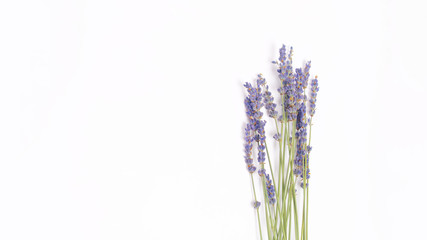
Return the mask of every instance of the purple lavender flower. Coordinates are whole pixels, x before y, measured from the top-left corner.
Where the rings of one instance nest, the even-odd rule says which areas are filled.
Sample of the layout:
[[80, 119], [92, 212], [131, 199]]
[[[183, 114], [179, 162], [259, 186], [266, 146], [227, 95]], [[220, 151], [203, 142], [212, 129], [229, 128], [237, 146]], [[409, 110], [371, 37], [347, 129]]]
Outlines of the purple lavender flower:
[[[257, 83], [254, 88], [250, 83], [245, 83], [244, 87], [248, 88], [247, 89], [248, 95], [245, 99], [246, 113], [249, 119], [249, 123], [247, 125], [247, 131], [253, 131], [255, 135], [253, 139], [258, 143], [258, 162], [263, 165], [265, 161], [265, 152], [264, 154], [265, 146], [265, 128], [266, 121], [261, 120], [263, 115], [263, 114], [260, 110], [264, 105], [262, 102], [262, 86], [265, 85], [265, 80], [262, 75], [258, 75]], [[256, 169], [252, 162], [248, 163], [247, 161], [249, 172], [253, 173]], [[248, 158], [246, 155], [246, 161]]]
[[294, 161], [295, 168], [294, 169], [294, 174], [298, 176], [303, 177], [304, 160], [308, 162], [308, 155], [305, 146], [306, 146], [307, 138], [307, 134], [306, 111], [306, 107], [304, 103], [304, 101], [301, 105], [300, 109], [298, 111], [296, 125], [296, 130], [297, 130], [295, 135], [297, 140], [297, 149]]
[[282, 48], [279, 49], [279, 54], [280, 52], [279, 60], [281, 64], [282, 62], [282, 64], [286, 62], [286, 47], [283, 43]]
[[259, 206], [262, 204], [258, 201], [256, 201], [253, 203], [253, 207], [256, 209], [260, 207]]
[[269, 117], [273, 118], [277, 118], [278, 112], [274, 109], [276, 108], [276, 104], [274, 102], [274, 98], [269, 90], [268, 84], [267, 86], [265, 83], [264, 94], [263, 93], [265, 108], [267, 111]]
[[[257, 136], [258, 148], [258, 161], [261, 165], [265, 163], [265, 151], [264, 153], [265, 147], [265, 127], [266, 121], [261, 120], [262, 116], [260, 109], [258, 109], [258, 115], [255, 115], [256, 120], [257, 118], [256, 125]], [[261, 74], [258, 74], [257, 85], [257, 94], [261, 93], [261, 87], [266, 85], [265, 78], [263, 78]]]
[[257, 86], [260, 87], [265, 85], [266, 83], [265, 77], [264, 79], [262, 75], [263, 74], [258, 74], [257, 77], [258, 77], [257, 82]]
[[286, 49], [284, 44], [279, 52], [280, 54], [278, 65], [278, 69], [279, 77], [281, 81], [282, 85], [278, 90], [281, 95], [284, 96], [284, 104], [283, 108], [284, 108], [287, 115], [288, 121], [292, 121], [296, 119], [297, 105], [296, 81], [295, 79], [296, 77], [293, 72], [292, 62], [293, 48], [291, 47], [289, 52], [286, 57]]
[[267, 193], [269, 201], [270, 204], [274, 204], [276, 201], [275, 196], [275, 192], [274, 187], [271, 180], [269, 176], [269, 174], [264, 175], [266, 176], [266, 181]]
[[249, 83], [245, 83], [244, 87], [248, 88], [247, 89], [248, 95], [245, 99], [246, 113], [249, 119], [250, 124], [251, 126], [251, 130], [256, 130], [256, 125], [257, 120], [261, 118], [263, 114], [260, 110], [263, 106], [261, 88], [258, 86], [254, 87]]
[[[258, 158], [258, 162], [261, 164], [265, 163], [265, 154], [266, 156], [265, 151], [264, 153], [262, 149], [262, 152], [259, 147]], [[261, 146], [262, 148], [262, 145], [258, 145]]]
[[[301, 129], [306, 128], [307, 125], [306, 120], [306, 106], [303, 102], [298, 110], [296, 126], [297, 130]], [[298, 133], [297, 134], [298, 136]]]
[[303, 87], [304, 89], [307, 88], [308, 84], [309, 76], [310, 76], [309, 71], [311, 67], [311, 61], [308, 61], [305, 66], [303, 73], [304, 76], [303, 81]]
[[311, 86], [310, 101], [309, 99], [310, 105], [309, 114], [310, 114], [312, 118], [315, 113], [316, 106], [317, 94], [319, 90], [318, 84], [318, 80], [316, 75], [315, 77], [311, 82]]
[[265, 128], [266, 121], [259, 120], [258, 123], [258, 129], [257, 127], [258, 133], [258, 161], [260, 164], [264, 164], [265, 162], [265, 155], [266, 155], [264, 151], [266, 147], [265, 146], [265, 141], [266, 137], [265, 135], [265, 131], [264, 126]]
[[[305, 175], [306, 179], [310, 179], [310, 170], [308, 167], [306, 170], [306, 177]], [[303, 189], [304, 187], [304, 185], [302, 181], [301, 186]], [[306, 181], [306, 187], [310, 186], [309, 185], [308, 181], [307, 183]], [[301, 179], [303, 179], [303, 174], [300, 175]]]
[[295, 69], [296, 75], [295, 73], [296, 84], [295, 93], [297, 102], [297, 106], [298, 108], [300, 107], [302, 102], [305, 100], [304, 91], [304, 75], [301, 68], [297, 68]]
[[245, 99], [246, 113], [250, 121], [251, 125], [253, 125], [251, 129], [256, 131], [257, 119], [258, 121], [262, 118], [263, 114], [260, 110], [264, 105], [262, 102], [262, 87], [265, 83], [265, 79], [260, 75], [258, 75], [257, 84], [254, 88], [250, 83], [245, 83], [244, 87], [248, 88], [247, 89], [248, 95]]
[[247, 168], [248, 170], [251, 174], [255, 172], [256, 171], [256, 167], [253, 165], [248, 165]]
[[260, 175], [261, 177], [265, 175], [266, 173], [265, 169], [262, 169], [258, 170], [259, 177]]
[[245, 163], [247, 164], [247, 168], [250, 173], [253, 173], [256, 169], [257, 168], [253, 165], [252, 150], [252, 146], [253, 138], [251, 134], [250, 124], [247, 124], [245, 130], [245, 142], [244, 146], [245, 152]]
[[281, 135], [280, 134], [276, 134], [272, 137], [277, 141], [280, 141], [281, 139]]

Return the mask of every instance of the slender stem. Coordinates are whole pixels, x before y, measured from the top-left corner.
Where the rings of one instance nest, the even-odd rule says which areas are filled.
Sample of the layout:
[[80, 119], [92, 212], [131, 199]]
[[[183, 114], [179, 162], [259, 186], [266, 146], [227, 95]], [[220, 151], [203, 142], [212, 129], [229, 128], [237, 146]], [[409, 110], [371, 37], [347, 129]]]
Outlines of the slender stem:
[[[292, 183], [292, 189], [293, 193], [292, 194], [293, 202], [294, 212], [295, 232], [296, 240], [298, 235], [299, 237], [298, 220], [297, 207], [296, 202], [295, 185], [295, 183]], [[291, 178], [292, 180], [293, 182], [293, 178]]]
[[276, 127], [277, 134], [279, 134], [279, 130], [277, 120], [278, 119], [274, 118]]
[[[281, 133], [280, 137], [281, 137], [280, 145], [280, 149], [282, 149], [282, 151], [278, 154], [280, 154], [279, 159], [280, 159], [279, 170], [282, 174], [282, 179], [279, 179], [279, 185], [283, 184], [284, 173], [285, 155], [285, 149], [287, 138], [287, 127], [285, 123], [285, 132], [283, 132], [283, 123], [287, 121], [287, 115], [285, 109], [285, 96], [281, 94], [282, 117], [281, 126]], [[278, 190], [282, 192], [282, 195], [280, 195], [282, 204], [285, 202], [285, 198], [283, 198], [284, 193], [285, 193], [282, 189], [282, 187], [278, 188], [280, 189]], [[282, 206], [282, 212], [284, 213], [279, 215], [281, 215], [280, 220], [282, 226], [283, 221], [283, 217], [284, 214], [285, 215], [287, 210], [283, 209], [283, 205]], [[282, 80], [281, 82], [281, 86], [284, 87], [284, 84]], [[277, 206], [279, 207], [280, 206], [280, 202], [278, 200]], [[286, 225], [283, 228], [286, 229]], [[286, 234], [286, 230], [285, 229], [285, 234]], [[283, 140], [283, 144], [282, 146], [282, 142]]]
[[286, 178], [285, 183], [283, 187], [283, 191], [284, 193], [283, 198], [282, 202], [283, 200], [283, 207], [281, 208], [285, 208], [287, 206], [285, 205], [289, 190], [289, 176], [291, 176], [290, 172], [289, 174], [290, 169], [290, 165], [289, 162], [287, 167], [286, 174], [287, 175]]
[[[284, 178], [283, 177], [283, 170], [285, 159], [285, 155], [284, 155], [286, 143], [286, 139], [287, 131], [286, 124], [285, 127], [285, 132], [284, 136], [282, 135], [283, 131], [283, 122], [281, 126], [282, 132], [280, 136], [281, 136], [279, 143], [280, 149], [281, 151], [279, 152], [280, 156], [279, 157], [280, 161], [279, 168], [279, 176], [280, 176], [278, 180], [279, 182], [279, 186], [278, 191], [275, 189], [277, 193], [279, 190], [281, 194], [278, 193], [277, 198], [276, 212], [275, 223], [275, 229], [277, 229], [277, 222], [278, 224], [277, 218], [279, 215], [280, 225], [281, 227], [283, 220], [283, 216], [281, 212], [285, 213], [286, 211], [283, 206], [285, 206], [284, 201], [283, 194], [287, 194], [284, 192], [280, 186], [282, 181], [281, 181], [280, 177]], [[282, 210], [282, 211], [280, 207], [282, 202]], [[277, 126], [277, 120], [276, 122], [276, 128]], [[279, 233], [280, 231], [280, 226], [279, 228]], [[283, 144], [282, 146], [282, 142], [283, 140]]]
[[[282, 221], [284, 225], [284, 231], [285, 237], [286, 239], [287, 228], [287, 224], [289, 216], [291, 212], [290, 210], [291, 208], [291, 202], [290, 200], [286, 201], [287, 197], [285, 196], [289, 195], [288, 193], [290, 186], [290, 181], [288, 181], [289, 177], [288, 176], [286, 182], [286, 186], [284, 186], [284, 191], [286, 195], [284, 195], [283, 204], [284, 204], [287, 202], [287, 206], [284, 205], [283, 208], [281, 208], [286, 210], [288, 211], [284, 211], [283, 216], [281, 217], [283, 217]], [[289, 166], [288, 164], [288, 170], [286, 171], [289, 171]], [[290, 228], [289, 230], [289, 235], [290, 233]]]
[[[306, 223], [305, 227], [306, 233], [306, 237], [308, 240], [308, 213], [309, 193], [309, 189], [308, 186], [306, 190], [307, 192], [307, 198], [306, 203], [307, 207], [306, 214]], [[309, 142], [308, 144], [311, 148], [311, 138], [312, 122], [313, 120], [312, 117], [309, 126], [310, 126], [309, 133]], [[309, 162], [307, 162], [307, 168], [309, 168]], [[308, 152], [308, 160], [309, 158], [310, 152], [309, 154]], [[308, 178], [307, 181], [307, 185], [309, 181], [309, 179]]]
[[268, 159], [270, 170], [272, 178], [275, 191], [276, 192], [277, 192], [275, 179], [274, 176], [272, 168], [272, 166], [269, 153], [267, 145], [267, 143], [265, 140], [265, 145]]
[[[283, 193], [281, 191], [281, 186], [282, 180], [281, 182], [282, 174], [281, 167], [283, 163], [282, 154], [281, 154], [283, 150], [282, 147], [282, 145], [283, 137], [281, 137], [281, 138], [279, 141], [279, 150], [280, 148], [279, 157], [279, 171], [278, 184], [276, 194], [277, 192], [276, 198], [277, 198], [276, 217], [278, 216], [279, 209], [281, 197]], [[283, 126], [283, 122], [281, 122], [281, 129], [280, 136], [282, 136], [283, 136]], [[277, 219], [276, 220], [277, 222]]]
[[[257, 208], [257, 215], [259, 228], [260, 236], [260, 240], [262, 240], [262, 235], [261, 224], [259, 214], [259, 208]], [[250, 176], [251, 174], [252, 185], [254, 194], [255, 204], [257, 201], [255, 188], [254, 184], [253, 175], [251, 172]]]
[[[282, 158], [283, 160], [282, 169], [281, 169], [284, 174], [285, 172], [285, 156], [286, 142], [290, 140], [289, 139], [288, 135], [289, 133], [287, 124], [285, 124], [285, 135], [283, 138], [283, 153]], [[283, 176], [282, 182], [284, 190], [282, 190], [283, 194], [282, 199], [283, 204], [286, 201], [286, 197], [287, 193], [286, 188], [286, 183], [288, 179], [288, 177], [289, 171], [288, 173], [289, 165], [289, 161], [287, 165], [286, 175]], [[283, 206], [287, 206], [284, 204], [283, 205]], [[287, 119], [286, 115], [285, 113], [285, 116]]]
[[307, 159], [308, 158], [304, 157], [303, 162], [303, 191], [304, 195], [303, 200], [303, 213], [301, 233], [301, 237], [302, 239], [306, 239], [305, 233], [306, 233], [305, 229], [306, 213], [306, 187], [307, 189], [306, 181], [307, 163]]
[[289, 218], [289, 224], [288, 239], [290, 240], [291, 238], [291, 225], [292, 211], [289, 210], [292, 208], [291, 201], [288, 201], [288, 209], [289, 209], [287, 218]]
[[[306, 214], [305, 221], [306, 219], [305, 228], [306, 233], [305, 234], [307, 240], [308, 238], [308, 203], [309, 193], [308, 189], [309, 189], [307, 186], [306, 190], [307, 194], [306, 192], [307, 196], [306, 203]], [[307, 182], [308, 184], [308, 179]]]
[[[268, 149], [267, 144], [267, 142], [265, 142], [266, 149], [269, 165], [270, 170], [273, 183], [273, 187], [274, 187], [276, 194], [277, 192], [276, 184], [272, 168], [272, 166]], [[279, 206], [277, 203], [276, 212], [276, 213], [274, 217], [274, 223], [275, 221], [274, 227], [274, 231], [276, 231], [277, 225], [277, 215], [278, 217], [277, 211], [279, 211], [279, 215], [280, 215], [280, 211]], [[274, 214], [274, 210], [273, 208], [273, 212]], [[265, 201], [266, 203], [268, 202], [266, 201]], [[277, 198], [278, 200], [278, 195]], [[265, 183], [264, 184], [265, 186]], [[270, 212], [270, 209], [269, 210]], [[271, 218], [271, 215], [270, 216]]]
[[[295, 229], [295, 233], [296, 239], [298, 235], [299, 237], [299, 231], [298, 226], [299, 228], [298, 220], [297, 207], [295, 189], [295, 184], [294, 179], [291, 175], [291, 185], [292, 197], [294, 209], [294, 213]], [[293, 121], [293, 131], [292, 136], [293, 134], [292, 141], [292, 154], [290, 158], [291, 159], [293, 159], [290, 161], [291, 165], [291, 169], [293, 169], [293, 162], [295, 153], [296, 143], [295, 135], [296, 131], [296, 121]]]
[[[291, 207], [291, 204], [290, 197], [287, 202], [288, 202], [288, 204], [287, 209], [289, 210], [288, 213], [292, 212], [290, 211]], [[291, 181], [288, 181], [287, 188], [288, 193], [290, 190], [290, 187]], [[290, 214], [288, 214], [285, 219], [287, 223], [289, 215]], [[288, 196], [291, 194], [289, 192]]]
[[268, 200], [265, 182], [265, 178], [263, 175], [262, 180], [262, 181], [264, 196], [264, 205], [265, 209], [266, 221], [267, 227], [268, 239], [271, 239], [271, 229], [270, 227], [271, 219], [269, 215], [270, 214], [267, 204]]
[[305, 238], [305, 229], [304, 231], [305, 227], [305, 190], [303, 190], [304, 192], [303, 208], [302, 222], [301, 231], [301, 240], [304, 240]]

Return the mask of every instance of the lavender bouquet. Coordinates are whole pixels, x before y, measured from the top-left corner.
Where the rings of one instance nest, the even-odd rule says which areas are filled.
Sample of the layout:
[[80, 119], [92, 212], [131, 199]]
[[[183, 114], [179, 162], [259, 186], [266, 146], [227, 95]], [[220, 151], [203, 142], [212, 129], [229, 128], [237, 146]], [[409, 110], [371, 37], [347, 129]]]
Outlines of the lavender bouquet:
[[[308, 240], [308, 223], [309, 181], [310, 177], [309, 158], [311, 150], [311, 129], [316, 107], [317, 92], [319, 91], [317, 76], [309, 82], [311, 62], [307, 62], [303, 68], [293, 69], [292, 64], [293, 48], [291, 47], [288, 54], [283, 44], [278, 61], [273, 61], [277, 68], [280, 85], [278, 92], [280, 96], [280, 107], [276, 111], [277, 106], [266, 82], [260, 73], [254, 87], [249, 83], [244, 84], [248, 94], [245, 99], [245, 104], [248, 121], [246, 125], [244, 138], [245, 162], [251, 178], [254, 197], [253, 205], [256, 210], [260, 239], [262, 239], [265, 231], [269, 239], [295, 239]], [[278, 168], [274, 172], [267, 144], [265, 128], [267, 122], [263, 118], [262, 107], [275, 124], [274, 144], [278, 144]], [[256, 193], [254, 175], [257, 170], [259, 176], [258, 180], [262, 187], [262, 193]], [[298, 214], [299, 201], [296, 195], [302, 192], [303, 197], [302, 214]], [[264, 207], [265, 219], [261, 220], [260, 207]], [[255, 165], [253, 160], [256, 154], [258, 163]]]

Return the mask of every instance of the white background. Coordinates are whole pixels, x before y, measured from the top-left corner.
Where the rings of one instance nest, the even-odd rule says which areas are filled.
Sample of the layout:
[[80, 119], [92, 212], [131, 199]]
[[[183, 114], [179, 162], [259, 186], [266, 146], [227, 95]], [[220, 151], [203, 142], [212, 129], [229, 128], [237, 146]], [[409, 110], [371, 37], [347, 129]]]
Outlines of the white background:
[[320, 89], [312, 142], [310, 197], [310, 239], [419, 239], [424, 236], [426, 205], [425, 183], [427, 116], [425, 110], [427, 87], [425, 68], [427, 50], [426, 17], [423, 1], [189, 1], [126, 1], [1, 1], [0, 9], [0, 239], [86, 240], [109, 239], [258, 239], [254, 210], [250, 206], [252, 195], [249, 177], [244, 165], [242, 130], [245, 120], [243, 82], [255, 80], [257, 74], [262, 72], [273, 86], [277, 80], [271, 61], [277, 58], [281, 43], [294, 46], [296, 67], [312, 59], [312, 76], [318, 74]]

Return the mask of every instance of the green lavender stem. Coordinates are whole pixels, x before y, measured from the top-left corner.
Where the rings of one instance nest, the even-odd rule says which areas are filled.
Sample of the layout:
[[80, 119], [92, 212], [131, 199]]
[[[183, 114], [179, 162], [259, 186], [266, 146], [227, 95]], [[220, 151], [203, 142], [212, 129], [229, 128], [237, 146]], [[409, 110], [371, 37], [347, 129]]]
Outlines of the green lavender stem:
[[[282, 155], [281, 152], [283, 151], [282, 146], [283, 137], [281, 137], [281, 139], [279, 141], [279, 170], [278, 185], [276, 190], [275, 188], [276, 194], [277, 203], [276, 206], [276, 215], [275, 220], [277, 223], [277, 217], [279, 214], [279, 212], [281, 212], [279, 208], [280, 208], [280, 198], [282, 194], [281, 189], [281, 180], [282, 176], [281, 167], [283, 163]], [[281, 128], [280, 135], [283, 136], [283, 122], [281, 122]], [[276, 224], [275, 227], [276, 228], [277, 228]]]
[[289, 210], [292, 208], [291, 201], [288, 201], [288, 209], [289, 209], [288, 213], [287, 218], [289, 218], [289, 224], [288, 239], [290, 240], [291, 238], [291, 225], [292, 211]]
[[[306, 218], [306, 223], [305, 227], [306, 233], [306, 237], [308, 240], [308, 206], [309, 200], [308, 202], [309, 196], [309, 189], [307, 187], [307, 201], [306, 205], [307, 203]], [[309, 133], [309, 141], [308, 145], [311, 146], [311, 137], [312, 123], [313, 119], [311, 119], [311, 121], [309, 125], [310, 126]], [[307, 168], [309, 167], [309, 163], [307, 163]], [[308, 153], [308, 158], [310, 154], [311, 153]], [[307, 181], [308, 183], [308, 180]]]
[[[275, 179], [273, 173], [272, 166], [268, 149], [267, 144], [267, 142], [265, 142], [266, 149], [268, 161], [269, 162], [269, 166], [271, 173], [271, 175], [273, 183], [274, 188], [276, 193], [277, 193], [277, 191]], [[276, 232], [277, 224], [277, 216], [278, 214], [276, 209], [276, 213], [273, 219], [274, 219], [274, 232]], [[264, 181], [263, 184], [265, 187], [265, 179], [263, 177]], [[279, 210], [277, 206], [278, 211], [280, 216], [280, 208]], [[267, 198], [265, 201], [265, 206], [267, 203]], [[273, 212], [274, 214], [274, 210], [273, 208]], [[264, 170], [264, 165], [263, 168]], [[271, 219], [271, 214], [270, 217]], [[269, 210], [270, 212], [270, 209]]]
[[275, 190], [275, 192], [277, 192], [275, 179], [274, 176], [272, 168], [272, 166], [270, 158], [269, 151], [267, 146], [267, 142], [265, 142], [265, 145], [268, 159], [269, 165], [270, 170], [273, 183]]
[[[290, 176], [291, 180], [291, 184], [292, 198], [294, 210], [295, 231], [295, 236], [299, 236], [299, 228], [298, 219], [297, 206], [295, 190], [295, 186], [294, 177]], [[296, 145], [295, 132], [296, 134], [296, 121], [293, 121], [292, 123], [293, 127], [292, 140], [292, 155], [290, 156], [291, 170], [293, 169], [293, 162], [295, 153]]]
[[[308, 201], [309, 193], [308, 193], [309, 191], [307, 187], [306, 192], [307, 190], [306, 209], [306, 214], [305, 221], [306, 219], [305, 228], [306, 233], [305, 234], [307, 240], [308, 238]], [[308, 184], [308, 181], [307, 182]]]
[[[259, 208], [257, 208], [257, 215], [259, 228], [260, 236], [260, 240], [262, 240], [262, 236], [261, 223], [259, 215]], [[257, 202], [255, 187], [253, 178], [253, 174], [251, 174], [252, 185], [253, 189], [255, 202]]]
[[271, 239], [271, 228], [270, 230], [271, 222], [271, 216], [268, 215], [272, 214], [267, 210], [269, 210], [267, 204], [268, 198], [266, 193], [265, 180], [264, 175], [262, 178], [263, 191], [264, 195], [264, 199], [265, 205], [264, 203], [266, 219], [267, 229], [268, 239]]

